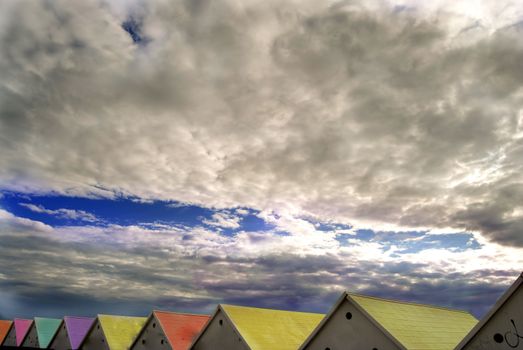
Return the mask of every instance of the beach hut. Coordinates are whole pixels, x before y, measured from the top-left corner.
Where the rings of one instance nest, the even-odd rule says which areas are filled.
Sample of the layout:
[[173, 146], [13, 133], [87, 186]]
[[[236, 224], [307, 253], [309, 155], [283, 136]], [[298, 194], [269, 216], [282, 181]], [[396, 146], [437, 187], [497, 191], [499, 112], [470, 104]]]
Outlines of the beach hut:
[[0, 320], [0, 346], [2, 345], [4, 341], [7, 337], [10, 331], [13, 326], [13, 322], [10, 320]]
[[467, 333], [473, 328], [477, 321], [469, 312], [427, 305], [390, 300], [349, 293], [344, 292], [330, 312], [312, 333], [299, 349], [304, 350], [360, 350], [364, 349], [373, 350], [452, 350]]
[[503, 295], [498, 300], [492, 308], [482, 319], [460, 343], [455, 350], [496, 350], [523, 349], [523, 272], [519, 277]]
[[34, 321], [31, 325], [22, 343], [21, 347], [32, 348], [38, 348], [47, 349], [52, 339], [58, 330], [62, 322], [63, 321], [59, 319], [47, 318], [35, 317]]
[[50, 349], [59, 350], [78, 350], [82, 341], [84, 339], [95, 320], [94, 318], [65, 316], [63, 321], [51, 342], [49, 346]]
[[22, 319], [15, 319], [9, 331], [2, 344], [2, 346], [8, 347], [19, 347], [22, 343], [33, 322], [32, 320]]
[[153, 311], [147, 320], [144, 326], [136, 338], [131, 348], [133, 350], [143, 350], [147, 349], [154, 350], [159, 349], [182, 350], [188, 350], [190, 345], [203, 328], [210, 318], [209, 316], [161, 311]]
[[17, 346], [16, 339], [16, 329], [15, 324], [13, 321], [7, 333], [4, 337], [1, 344], [0, 345], [5, 346], [10, 346], [12, 347]]
[[220, 349], [235, 350], [296, 350], [324, 317], [322, 314], [309, 313], [225, 305], [219, 305], [212, 318], [196, 339], [190, 349], [197, 350], [216, 350]]
[[145, 324], [146, 318], [144, 317], [134, 317], [103, 315], [98, 315], [98, 316], [85, 337], [80, 346], [80, 349], [85, 350], [128, 350], [136, 336]]

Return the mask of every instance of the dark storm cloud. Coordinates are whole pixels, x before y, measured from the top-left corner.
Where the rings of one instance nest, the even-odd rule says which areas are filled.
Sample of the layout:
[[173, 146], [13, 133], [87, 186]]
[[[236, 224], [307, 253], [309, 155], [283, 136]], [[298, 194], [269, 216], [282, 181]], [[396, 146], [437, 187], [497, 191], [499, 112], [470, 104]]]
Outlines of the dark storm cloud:
[[[391, 259], [373, 254], [362, 256], [376, 243], [365, 243], [360, 249], [332, 252], [326, 247], [323, 254], [306, 251], [306, 246], [295, 239], [289, 244], [267, 231], [264, 245], [270, 242], [273, 246], [264, 250], [241, 237], [229, 237], [196, 228], [176, 228], [148, 229], [135, 226], [83, 227], [49, 228], [30, 220], [18, 218], [0, 210], [0, 266], [0, 310], [8, 317], [50, 316], [59, 317], [69, 314], [92, 315], [98, 313], [111, 313], [131, 315], [144, 315], [153, 308], [172, 309], [194, 312], [211, 312], [218, 302], [309, 311], [326, 312], [343, 290], [380, 296], [467, 309], [479, 316], [490, 306], [516, 274], [513, 270], [496, 269], [467, 272], [458, 270], [463, 265], [460, 259], [467, 257], [467, 252], [461, 252], [456, 261], [451, 257], [429, 262], [412, 262], [412, 257]], [[505, 257], [493, 257], [502, 265]], [[258, 235], [253, 232], [242, 235]]]

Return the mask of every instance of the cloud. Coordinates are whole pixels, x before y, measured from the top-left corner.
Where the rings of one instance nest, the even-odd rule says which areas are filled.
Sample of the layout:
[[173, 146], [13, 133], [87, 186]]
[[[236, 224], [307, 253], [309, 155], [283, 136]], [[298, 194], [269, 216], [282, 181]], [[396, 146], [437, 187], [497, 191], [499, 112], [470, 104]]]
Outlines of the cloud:
[[[77, 226], [41, 229], [44, 225], [36, 221], [20, 218], [0, 210], [0, 263], [3, 267], [0, 288], [9, 299], [10, 306], [3, 309], [7, 317], [36, 314], [55, 317], [73, 313], [92, 314], [99, 313], [146, 314], [152, 307], [181, 309], [193, 312], [211, 312], [217, 302], [222, 302], [326, 312], [342, 290], [348, 289], [357, 292], [469, 309], [477, 315], [483, 314], [519, 272], [516, 266], [523, 266], [522, 251], [493, 244], [483, 245], [477, 249], [452, 250], [433, 248], [404, 254], [391, 248], [383, 240], [368, 241], [353, 237], [343, 244], [336, 240], [334, 232], [287, 232], [284, 236], [279, 229], [226, 235], [199, 227], [165, 226], [153, 228], [142, 226]], [[291, 227], [291, 219], [285, 218], [285, 225]], [[298, 218], [296, 226], [304, 225]]]
[[[160, 200], [195, 204], [220, 209], [207, 224], [219, 228], [238, 228], [241, 212], [226, 212], [223, 208], [253, 208], [274, 228], [261, 232], [242, 231], [230, 237], [204, 227], [124, 226], [55, 228], [0, 210], [0, 264], [3, 268], [0, 286], [29, 309], [40, 296], [47, 313], [60, 312], [48, 291], [77, 303], [81, 299], [105, 312], [110, 305], [135, 305], [138, 313], [152, 303], [208, 311], [219, 301], [325, 311], [343, 289], [469, 308], [480, 316], [521, 269], [523, 202], [522, 74], [523, 44], [515, 2], [481, 4], [481, 11], [463, 5], [467, 2], [409, 2], [405, 8], [358, 3], [278, 2], [189, 1], [112, 3], [56, 1], [40, 2], [6, 0], [0, 2], [0, 182], [1, 190], [103, 197], [129, 196], [142, 201]], [[358, 239], [355, 231], [363, 227], [377, 231], [424, 232], [419, 242], [432, 241], [426, 236], [438, 232], [470, 232], [479, 246], [460, 249], [437, 247], [410, 250], [381, 234], [369, 241]], [[136, 45], [121, 25], [132, 16], [140, 17], [141, 34], [149, 40], [147, 45]], [[28, 204], [27, 208], [43, 213], [89, 221], [89, 213], [64, 209], [53, 210]], [[345, 229], [319, 230], [314, 221], [344, 223]]]
[[217, 212], [211, 215], [211, 219], [206, 219], [201, 222], [205, 224], [213, 227], [222, 228], [236, 229], [240, 227], [241, 218], [233, 214], [226, 212]]
[[82, 210], [78, 210], [68, 209], [62, 208], [54, 210], [44, 208], [42, 205], [36, 205], [28, 203], [20, 203], [19, 205], [24, 207], [34, 212], [47, 214], [61, 219], [79, 220], [91, 223], [100, 222], [99, 218], [92, 214]]
[[54, 229], [52, 227], [40, 222], [24, 218], [18, 217], [14, 215], [7, 211], [0, 209], [0, 233], [5, 230], [12, 234], [14, 232], [18, 233], [19, 232], [31, 231], [38, 232], [50, 232]]
[[[501, 244], [523, 246], [520, 233], [523, 219], [521, 191], [510, 191], [522, 187], [521, 95], [523, 44], [512, 6], [507, 2], [507, 12], [488, 2], [477, 13], [463, 2], [451, 6], [444, 1], [430, 7], [414, 2], [403, 9], [371, 3], [326, 5], [310, 2], [194, 2], [176, 1], [102, 5], [93, 1], [73, 3], [67, 1], [35, 2], [2, 0], [0, 20], [0, 116], [0, 182], [3, 189], [32, 193], [56, 193], [85, 196], [130, 196], [144, 200], [163, 199], [220, 208], [243, 207], [309, 216], [363, 227], [392, 225], [400, 228], [474, 230]], [[146, 45], [136, 45], [121, 25], [132, 16], [141, 20], [141, 33], [150, 40]]]

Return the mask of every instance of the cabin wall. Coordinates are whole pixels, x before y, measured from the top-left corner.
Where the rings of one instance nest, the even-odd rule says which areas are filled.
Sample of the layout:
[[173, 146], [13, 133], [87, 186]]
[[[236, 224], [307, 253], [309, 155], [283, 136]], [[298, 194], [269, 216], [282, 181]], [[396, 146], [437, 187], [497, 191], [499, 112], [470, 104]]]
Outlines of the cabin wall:
[[312, 340], [302, 349], [309, 350], [401, 350], [388, 337], [354, 306], [348, 300], [344, 300], [335, 312], [331, 316]]
[[4, 346], [16, 346], [16, 332], [14, 324], [13, 324], [4, 341], [1, 345]]
[[516, 291], [482, 328], [462, 349], [467, 350], [502, 350], [523, 349], [523, 284]]
[[131, 349], [134, 350], [172, 350], [172, 349], [162, 328], [160, 325], [160, 323], [156, 317], [152, 317], [147, 323], [144, 327], [143, 331], [137, 339]]
[[249, 348], [244, 342], [224, 314], [221, 309], [213, 318], [208, 325], [203, 331], [203, 333], [196, 343], [191, 348], [191, 350], [248, 350]]
[[98, 319], [88, 335], [84, 341], [83, 345], [81, 347], [82, 350], [110, 350], [107, 343], [106, 339], [101, 326]]
[[38, 336], [35, 323], [33, 321], [33, 323], [21, 346], [23, 347], [30, 348], [40, 348], [39, 343]]
[[65, 322], [63, 322], [60, 327], [57, 333], [52, 341], [49, 346], [50, 349], [57, 350], [69, 350], [71, 347], [69, 340], [66, 326]]

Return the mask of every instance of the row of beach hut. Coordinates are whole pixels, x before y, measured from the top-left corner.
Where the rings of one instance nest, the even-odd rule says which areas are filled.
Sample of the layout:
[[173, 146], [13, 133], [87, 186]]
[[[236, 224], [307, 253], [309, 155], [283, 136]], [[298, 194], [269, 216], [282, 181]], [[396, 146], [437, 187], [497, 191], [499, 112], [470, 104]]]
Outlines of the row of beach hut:
[[2, 349], [39, 348], [62, 350], [127, 350], [163, 349], [182, 350], [454, 350], [496, 350], [523, 349], [523, 272], [480, 322], [467, 312], [434, 306], [390, 300], [344, 292], [327, 315], [220, 304], [212, 316], [162, 311], [153, 311], [148, 318], [104, 315], [95, 318], [79, 317], [65, 317], [61, 319], [41, 318], [0, 321], [0, 343]]

